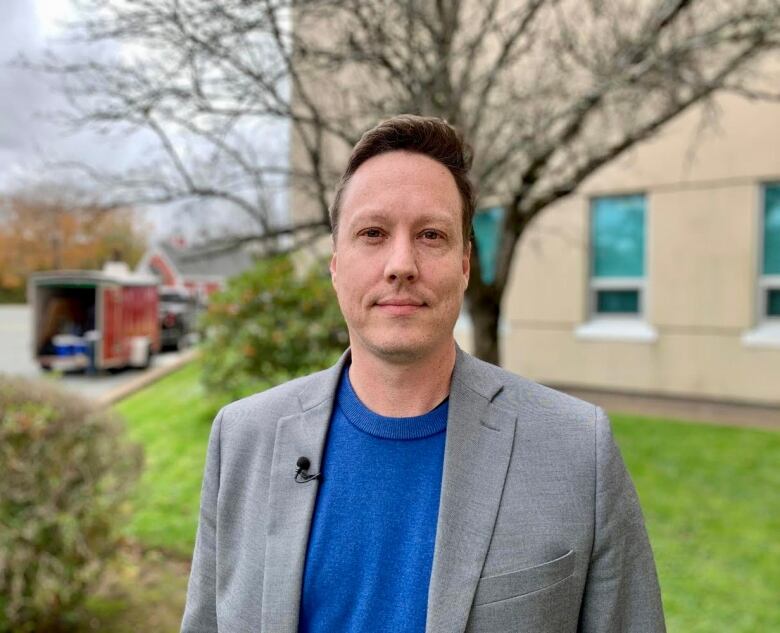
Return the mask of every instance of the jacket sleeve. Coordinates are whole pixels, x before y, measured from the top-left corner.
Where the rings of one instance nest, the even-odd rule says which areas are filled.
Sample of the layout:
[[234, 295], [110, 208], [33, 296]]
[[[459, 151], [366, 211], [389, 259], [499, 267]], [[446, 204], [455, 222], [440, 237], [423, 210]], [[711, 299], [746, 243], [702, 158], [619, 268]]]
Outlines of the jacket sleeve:
[[220, 411], [216, 417], [211, 430], [207, 452], [205, 469], [201, 493], [199, 520], [182, 624], [180, 633], [218, 633], [216, 612], [216, 535], [217, 507], [220, 473], [220, 429], [224, 411]]
[[636, 492], [612, 435], [609, 419], [601, 408], [596, 407], [595, 440], [595, 513], [594, 542], [588, 569], [578, 629], [582, 633], [658, 633], [666, 631], [659, 586], [653, 556]]

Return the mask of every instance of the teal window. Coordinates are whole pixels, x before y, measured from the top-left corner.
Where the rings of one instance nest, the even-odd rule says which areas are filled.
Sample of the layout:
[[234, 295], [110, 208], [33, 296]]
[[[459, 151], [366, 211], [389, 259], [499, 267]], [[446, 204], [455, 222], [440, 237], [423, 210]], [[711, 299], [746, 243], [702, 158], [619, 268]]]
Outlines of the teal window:
[[473, 220], [473, 228], [482, 280], [485, 284], [491, 284], [495, 281], [497, 256], [504, 216], [504, 209], [500, 206], [476, 210]]
[[759, 282], [762, 306], [762, 314], [764, 318], [780, 318], [780, 183], [774, 183], [764, 186], [763, 223], [762, 273]]
[[639, 293], [635, 290], [602, 290], [597, 292], [597, 313], [629, 313], [634, 314], [639, 312]]
[[645, 281], [645, 195], [626, 195], [601, 197], [593, 199], [591, 209], [591, 268], [592, 312], [596, 315], [640, 315], [643, 311], [643, 296]]
[[772, 317], [780, 317], [780, 289], [770, 289], [767, 293], [767, 316]]

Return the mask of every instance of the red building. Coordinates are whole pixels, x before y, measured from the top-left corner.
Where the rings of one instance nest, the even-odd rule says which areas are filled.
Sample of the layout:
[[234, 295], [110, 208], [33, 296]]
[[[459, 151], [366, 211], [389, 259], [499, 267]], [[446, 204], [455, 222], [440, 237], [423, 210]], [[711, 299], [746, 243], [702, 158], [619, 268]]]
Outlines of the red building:
[[183, 240], [174, 238], [154, 245], [144, 254], [137, 267], [137, 271], [153, 274], [160, 280], [161, 285], [187, 288], [200, 299], [205, 300], [214, 292], [222, 288], [228, 278], [244, 271], [252, 265], [253, 260], [250, 254], [239, 248], [220, 253], [212, 253], [194, 248], [188, 248]]

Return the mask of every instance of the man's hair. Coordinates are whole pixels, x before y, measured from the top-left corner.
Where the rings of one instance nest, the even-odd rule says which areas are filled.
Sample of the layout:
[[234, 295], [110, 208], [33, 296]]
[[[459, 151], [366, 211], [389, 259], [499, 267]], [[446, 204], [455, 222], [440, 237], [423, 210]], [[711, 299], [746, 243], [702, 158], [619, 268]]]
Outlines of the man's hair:
[[446, 167], [452, 175], [458, 188], [462, 204], [462, 234], [465, 248], [471, 238], [471, 226], [475, 208], [474, 188], [468, 176], [472, 161], [472, 150], [456, 129], [441, 118], [405, 114], [396, 116], [379, 124], [364, 133], [353, 149], [344, 172], [336, 189], [335, 197], [330, 209], [330, 219], [334, 242], [337, 234], [341, 204], [345, 189], [351, 178], [360, 166], [372, 157], [388, 152], [401, 150], [425, 155]]

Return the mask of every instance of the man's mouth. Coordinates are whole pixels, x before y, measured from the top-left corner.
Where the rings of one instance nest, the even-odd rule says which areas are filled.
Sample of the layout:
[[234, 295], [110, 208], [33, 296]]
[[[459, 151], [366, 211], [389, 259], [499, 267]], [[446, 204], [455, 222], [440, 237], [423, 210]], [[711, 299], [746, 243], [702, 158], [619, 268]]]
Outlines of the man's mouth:
[[382, 311], [389, 314], [399, 316], [410, 315], [422, 309], [426, 305], [422, 301], [413, 299], [401, 298], [390, 298], [377, 301], [376, 306]]

